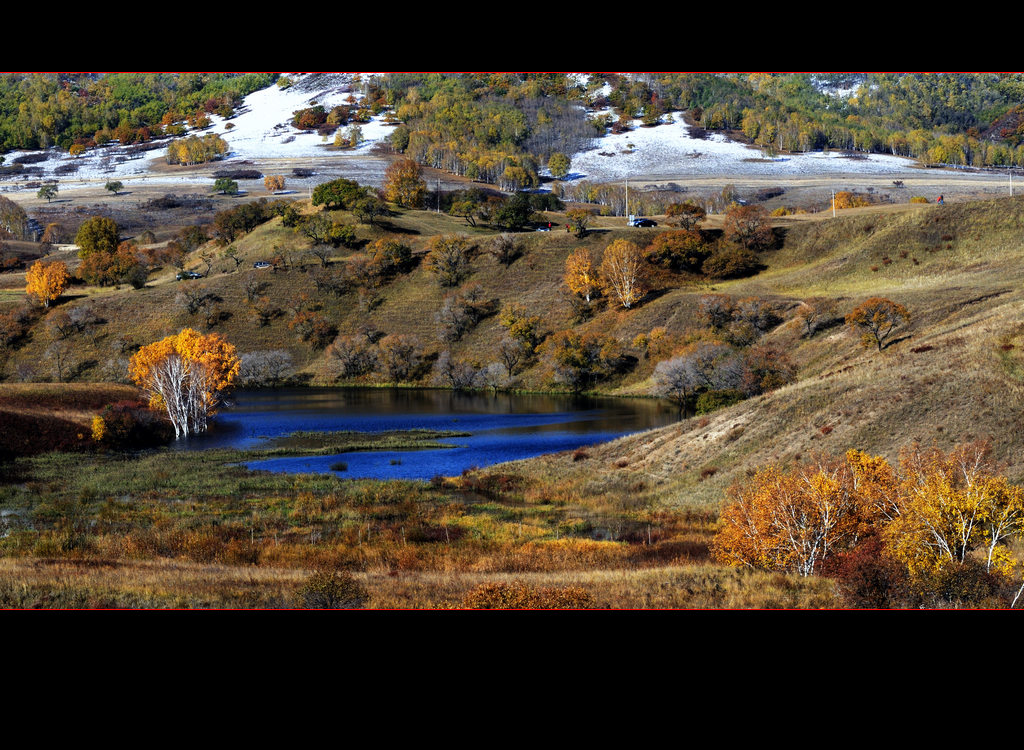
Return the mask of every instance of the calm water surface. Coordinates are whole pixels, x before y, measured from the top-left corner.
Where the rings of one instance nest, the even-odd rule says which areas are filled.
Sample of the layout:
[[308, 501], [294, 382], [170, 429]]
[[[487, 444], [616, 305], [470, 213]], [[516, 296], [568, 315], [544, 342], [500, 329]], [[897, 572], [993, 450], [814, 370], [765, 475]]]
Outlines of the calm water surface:
[[249, 462], [248, 468], [284, 472], [331, 472], [330, 465], [343, 460], [349, 468], [337, 475], [354, 478], [427, 479], [437, 475], [457, 475], [465, 469], [577, 448], [676, 421], [675, 409], [653, 400], [573, 397], [567, 396], [465, 393], [429, 390], [300, 388], [235, 392], [233, 407], [221, 411], [209, 433], [177, 444], [182, 450], [221, 447], [248, 448], [260, 446], [268, 439], [300, 431], [378, 431], [412, 429], [467, 431], [470, 435], [442, 440], [454, 448], [411, 451], [353, 452], [330, 456], [279, 458]]

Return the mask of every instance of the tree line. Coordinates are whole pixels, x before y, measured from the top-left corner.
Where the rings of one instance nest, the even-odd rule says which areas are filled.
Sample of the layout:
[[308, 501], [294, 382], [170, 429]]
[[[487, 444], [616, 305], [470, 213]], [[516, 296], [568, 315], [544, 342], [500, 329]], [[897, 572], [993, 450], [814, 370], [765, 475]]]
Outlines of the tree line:
[[104, 74], [11, 74], [0, 75], [0, 153], [16, 149], [32, 150], [56, 146], [68, 150], [75, 146], [99, 145], [115, 139], [125, 144], [183, 131], [180, 125], [191, 119], [199, 125], [207, 113], [229, 116], [247, 94], [273, 84], [275, 74], [165, 73], [138, 74], [130, 73]]

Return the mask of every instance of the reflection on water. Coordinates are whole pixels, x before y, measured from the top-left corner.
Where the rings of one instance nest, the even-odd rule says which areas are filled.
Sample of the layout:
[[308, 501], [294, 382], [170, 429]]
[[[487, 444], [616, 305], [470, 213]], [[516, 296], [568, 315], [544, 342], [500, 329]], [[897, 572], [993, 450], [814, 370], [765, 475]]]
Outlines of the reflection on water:
[[288, 472], [329, 472], [331, 465], [343, 460], [349, 468], [338, 476], [365, 478], [427, 479], [437, 475], [453, 476], [468, 468], [578, 448], [675, 421], [675, 410], [652, 400], [575, 397], [538, 394], [491, 394], [433, 390], [296, 388], [236, 392], [233, 406], [221, 412], [210, 432], [177, 444], [182, 450], [224, 447], [255, 448], [267, 439], [301, 431], [356, 431], [373, 432], [409, 429], [469, 431], [470, 436], [445, 440], [456, 448], [416, 451], [349, 453], [332, 456], [278, 458], [248, 463], [249, 468]]

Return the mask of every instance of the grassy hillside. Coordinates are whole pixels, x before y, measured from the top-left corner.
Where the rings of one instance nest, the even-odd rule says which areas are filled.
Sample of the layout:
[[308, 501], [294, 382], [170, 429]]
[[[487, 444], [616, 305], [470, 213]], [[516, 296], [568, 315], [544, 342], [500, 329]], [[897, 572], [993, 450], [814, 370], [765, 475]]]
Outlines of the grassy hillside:
[[[617, 236], [647, 242], [657, 230], [628, 229], [604, 220], [582, 241], [563, 231], [522, 233], [525, 254], [506, 268], [485, 252], [476, 254], [468, 281], [479, 283], [493, 310], [513, 301], [542, 318], [545, 333], [567, 328], [613, 336], [636, 362], [600, 387], [624, 395], [648, 394], [654, 365], [678, 347], [710, 335], [696, 313], [701, 296], [714, 293], [769, 302], [781, 320], [760, 339], [787, 353], [797, 368], [795, 382], [732, 406], [600, 446], [498, 467], [432, 484], [355, 483], [334, 477], [258, 475], [225, 466], [245, 460], [239, 453], [45, 456], [13, 465], [20, 484], [3, 486], [3, 506], [10, 511], [0, 583], [0, 603], [16, 606], [298, 606], [311, 570], [325, 565], [354, 570], [371, 606], [456, 606], [479, 587], [519, 581], [530, 587], [582, 587], [592, 606], [762, 607], [835, 606], [841, 602], [829, 581], [735, 571], [709, 563], [708, 546], [725, 488], [762, 465], [858, 448], [893, 459], [912, 440], [944, 447], [988, 436], [1010, 479], [1024, 481], [1020, 426], [1024, 374], [1021, 276], [1023, 199], [852, 212], [835, 219], [779, 221], [782, 244], [760, 255], [765, 270], [747, 279], [711, 283], [701, 277], [662, 273], [641, 305], [625, 311], [604, 301], [589, 320], [577, 323], [561, 280], [566, 255], [581, 243], [598, 253]], [[314, 382], [335, 382], [334, 365], [289, 329], [288, 301], [298, 293], [315, 294], [311, 258], [301, 270], [304, 240], [274, 219], [233, 243], [245, 261], [239, 268], [221, 254], [210, 278], [176, 283], [170, 270], [154, 275], [144, 290], [74, 288], [55, 311], [93, 306], [94, 322], [68, 337], [78, 379], [100, 381], [134, 346], [178, 330], [209, 323], [177, 306], [174, 297], [188, 285], [203, 285], [221, 299], [211, 324], [244, 351], [288, 348], [301, 372]], [[379, 288], [379, 302], [362, 310], [357, 292], [317, 295], [319, 311], [344, 334], [369, 323], [384, 333], [413, 333], [429, 355], [441, 350], [435, 316], [445, 292], [423, 262]], [[67, 385], [0, 383], [0, 407], [26, 431], [39, 409], [64, 419], [44, 432], [78, 436], [101, 401], [127, 399], [130, 389], [97, 384]], [[435, 234], [460, 232], [482, 245], [492, 233], [436, 213], [409, 211], [390, 218], [386, 227], [358, 226], [360, 240], [400, 235], [420, 260]], [[908, 307], [911, 320], [883, 350], [865, 349], [841, 317], [870, 296], [885, 296]], [[5, 379], [44, 377], [55, 336], [42, 316], [6, 352]], [[503, 332], [496, 315], [489, 315], [451, 347], [456, 357], [490, 362]], [[263, 280], [283, 314], [261, 327], [246, 315], [246, 281]], [[809, 336], [797, 313], [815, 299], [834, 304], [829, 321]], [[633, 339], [661, 326], [671, 346], [644, 355]], [[540, 360], [519, 376], [523, 388], [547, 384], [547, 366]], [[5, 274], [3, 312], [20, 307], [17, 274]], [[251, 262], [291, 253], [289, 270], [256, 271]], [[341, 249], [330, 268], [353, 262], [360, 252]], [[60, 583], [73, 568], [77, 584]], [[188, 265], [203, 266], [198, 250]], [[242, 581], [240, 568], [255, 571]]]
[[[805, 337], [792, 317], [767, 336], [784, 347], [800, 366], [797, 382], [715, 413], [685, 420], [678, 425], [622, 439], [591, 452], [597, 462], [650, 480], [652, 491], [670, 504], [687, 507], [717, 506], [725, 487], [756, 467], [773, 462], [791, 462], [818, 452], [839, 454], [854, 447], [895, 460], [901, 447], [915, 441], [945, 448], [977, 438], [991, 438], [995, 455], [1013, 481], [1024, 481], [1024, 441], [1019, 428], [1024, 411], [1024, 370], [1022, 366], [1024, 295], [1021, 290], [1024, 201], [1018, 199], [939, 207], [930, 206], [889, 216], [868, 215], [792, 226], [782, 249], [767, 255], [768, 270], [754, 278], [715, 286], [717, 290], [739, 297], [755, 294], [773, 295], [794, 305], [807, 298], [824, 297], [837, 301], [837, 309], [844, 314], [867, 296], [886, 296], [905, 305], [913, 315], [909, 324], [883, 352], [863, 348], [854, 333], [841, 324]], [[570, 470], [570, 457], [548, 458], [553, 474]], [[691, 293], [678, 292], [680, 303]]]

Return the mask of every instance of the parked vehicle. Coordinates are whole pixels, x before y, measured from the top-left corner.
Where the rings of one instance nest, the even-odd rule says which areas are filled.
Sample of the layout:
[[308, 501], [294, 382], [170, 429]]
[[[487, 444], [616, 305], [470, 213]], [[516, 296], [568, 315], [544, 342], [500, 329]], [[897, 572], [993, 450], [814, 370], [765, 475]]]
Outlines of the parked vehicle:
[[202, 274], [192, 271], [179, 271], [176, 275], [176, 280], [181, 281], [181, 280], [202, 278]]

